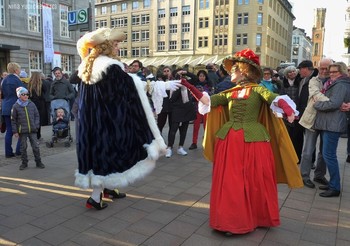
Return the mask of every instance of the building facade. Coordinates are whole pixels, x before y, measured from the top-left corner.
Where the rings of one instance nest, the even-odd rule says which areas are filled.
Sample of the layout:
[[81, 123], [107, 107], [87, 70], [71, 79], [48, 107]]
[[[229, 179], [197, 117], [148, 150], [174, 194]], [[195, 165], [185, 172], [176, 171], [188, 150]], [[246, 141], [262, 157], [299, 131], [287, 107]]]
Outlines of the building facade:
[[[68, 11], [90, 7], [88, 1], [83, 1], [67, 0], [63, 1], [51, 0], [0, 0], [0, 71], [6, 71], [6, 67], [9, 62], [17, 62], [29, 75], [33, 71], [41, 71], [46, 74], [50, 74], [51, 69], [56, 66], [62, 67], [64, 72], [70, 74], [76, 69], [80, 62], [76, 49], [76, 42], [82, 34], [78, 31], [68, 31]], [[41, 3], [45, 3], [51, 8], [53, 28], [53, 37], [54, 59], [52, 63], [44, 63], [43, 42], [43, 19]]]
[[310, 37], [306, 35], [306, 33], [304, 29], [296, 28], [294, 28], [292, 38], [292, 50], [291, 59], [293, 63], [294, 63], [296, 67], [301, 61], [306, 60], [311, 60], [312, 58], [312, 46], [313, 48], [312, 42]]
[[319, 63], [319, 61], [323, 58], [325, 31], [325, 27], [326, 9], [324, 8], [317, 8], [315, 11], [314, 21], [314, 25], [312, 29], [312, 36], [313, 46], [312, 59], [313, 65], [317, 67]]
[[161, 0], [95, 0], [95, 24], [96, 28], [105, 26], [119, 28], [127, 33], [127, 40], [120, 45], [122, 58], [127, 64], [136, 58], [143, 61], [145, 65], [171, 65], [176, 64], [180, 66], [204, 64], [211, 62], [219, 64], [225, 56], [246, 48], [250, 48], [260, 56], [261, 65], [266, 66], [276, 67], [283, 61], [291, 61], [291, 47], [294, 15], [292, 13], [292, 7], [288, 0]]

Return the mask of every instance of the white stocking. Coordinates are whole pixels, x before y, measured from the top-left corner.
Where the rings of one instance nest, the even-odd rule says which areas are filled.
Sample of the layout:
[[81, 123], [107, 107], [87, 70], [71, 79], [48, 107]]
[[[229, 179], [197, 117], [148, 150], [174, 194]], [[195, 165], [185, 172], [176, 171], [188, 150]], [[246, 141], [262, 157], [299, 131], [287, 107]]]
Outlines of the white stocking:
[[93, 192], [92, 193], [91, 198], [97, 202], [98, 203], [100, 202], [101, 196], [101, 195], [103, 188], [93, 188]]

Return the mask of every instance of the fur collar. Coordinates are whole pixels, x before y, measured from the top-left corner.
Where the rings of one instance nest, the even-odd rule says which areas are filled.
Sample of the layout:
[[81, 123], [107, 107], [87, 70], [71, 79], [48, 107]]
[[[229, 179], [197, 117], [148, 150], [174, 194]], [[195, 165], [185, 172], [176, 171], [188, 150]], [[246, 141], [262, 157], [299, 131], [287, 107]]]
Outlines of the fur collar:
[[[102, 78], [102, 72], [106, 73], [108, 67], [114, 64], [119, 65], [124, 71], [124, 67], [123, 63], [115, 59], [102, 55], [98, 57], [94, 60], [92, 72], [90, 79], [90, 81], [84, 83], [90, 84], [94, 84], [101, 80]], [[78, 75], [80, 79], [81, 77], [86, 64], [85, 60], [79, 65], [78, 71]]]

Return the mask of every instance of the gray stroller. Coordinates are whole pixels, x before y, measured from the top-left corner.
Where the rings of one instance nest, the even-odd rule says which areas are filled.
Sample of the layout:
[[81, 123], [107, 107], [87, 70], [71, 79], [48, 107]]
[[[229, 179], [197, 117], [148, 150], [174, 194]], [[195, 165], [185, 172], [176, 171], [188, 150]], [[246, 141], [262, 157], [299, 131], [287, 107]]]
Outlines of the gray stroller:
[[[52, 130], [53, 134], [51, 140], [48, 142], [46, 142], [46, 146], [51, 149], [54, 145], [54, 143], [63, 142], [65, 147], [70, 147], [73, 140], [71, 134], [69, 121], [70, 117], [70, 111], [69, 104], [66, 100], [62, 99], [56, 99], [51, 102], [51, 109], [52, 125], [53, 129]], [[58, 115], [60, 115], [63, 117], [61, 119], [57, 120]]]

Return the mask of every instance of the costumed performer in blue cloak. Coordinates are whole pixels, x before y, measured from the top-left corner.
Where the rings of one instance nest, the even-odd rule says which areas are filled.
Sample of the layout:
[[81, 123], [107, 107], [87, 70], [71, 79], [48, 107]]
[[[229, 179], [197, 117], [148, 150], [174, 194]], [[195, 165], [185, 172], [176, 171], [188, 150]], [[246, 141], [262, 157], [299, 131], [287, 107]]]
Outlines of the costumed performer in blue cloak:
[[166, 146], [155, 121], [148, 99], [144, 90], [145, 85], [137, 75], [128, 74], [124, 70], [124, 66], [117, 56], [117, 44], [127, 38], [125, 34], [116, 29], [102, 28], [86, 34], [78, 41], [77, 46], [79, 54], [83, 60], [78, 69], [78, 75], [82, 80], [78, 105], [78, 116], [79, 124], [77, 152], [79, 167], [75, 175], [75, 185], [84, 189], [93, 188], [92, 196], [87, 200], [86, 207], [100, 210], [106, 208], [107, 204], [102, 202], [102, 193], [105, 188], [112, 190], [116, 188], [124, 187], [144, 177], [152, 171], [155, 167], [156, 160], [165, 153]]

